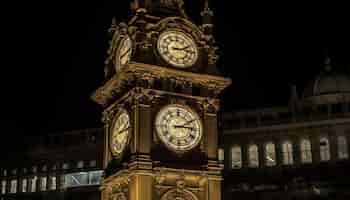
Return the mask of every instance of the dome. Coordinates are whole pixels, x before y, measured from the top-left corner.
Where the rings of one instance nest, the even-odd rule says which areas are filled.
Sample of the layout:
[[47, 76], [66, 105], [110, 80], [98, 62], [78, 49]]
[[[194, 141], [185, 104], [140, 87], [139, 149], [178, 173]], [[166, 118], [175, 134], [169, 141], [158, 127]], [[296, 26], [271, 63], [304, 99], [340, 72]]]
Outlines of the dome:
[[302, 97], [305, 103], [310, 104], [333, 104], [345, 102], [350, 102], [350, 78], [348, 75], [336, 73], [331, 71], [329, 66], [326, 71], [317, 76], [313, 81], [306, 86]]

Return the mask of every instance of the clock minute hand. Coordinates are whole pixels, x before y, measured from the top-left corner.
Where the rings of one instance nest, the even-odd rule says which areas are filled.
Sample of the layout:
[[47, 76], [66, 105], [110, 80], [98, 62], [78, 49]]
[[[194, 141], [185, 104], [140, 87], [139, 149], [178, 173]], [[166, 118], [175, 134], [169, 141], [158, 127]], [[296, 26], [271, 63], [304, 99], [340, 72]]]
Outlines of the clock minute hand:
[[183, 124], [181, 125], [183, 126], [187, 125], [191, 123], [196, 120], [198, 120], [196, 118], [191, 120], [190, 120], [186, 122]]

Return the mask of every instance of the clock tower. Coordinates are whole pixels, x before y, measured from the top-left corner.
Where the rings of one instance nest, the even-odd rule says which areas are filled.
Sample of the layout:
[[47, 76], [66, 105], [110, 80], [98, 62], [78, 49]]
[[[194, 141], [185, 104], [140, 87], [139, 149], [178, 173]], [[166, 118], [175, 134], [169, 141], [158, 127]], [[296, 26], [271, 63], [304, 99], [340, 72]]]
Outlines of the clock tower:
[[92, 99], [103, 107], [103, 121], [105, 125], [104, 150], [104, 176], [101, 186], [102, 200], [221, 200], [221, 175], [222, 165], [218, 163], [217, 150], [218, 139], [217, 130], [217, 113], [219, 109], [219, 103], [218, 96], [222, 90], [231, 84], [231, 80], [220, 76], [216, 68], [217, 55], [215, 41], [212, 34], [212, 13], [206, 1], [202, 14], [202, 25], [196, 25], [190, 21], [184, 10], [184, 2], [180, 0], [134, 0], [131, 4], [133, 14], [128, 21], [118, 23], [114, 19], [110, 28], [111, 40], [105, 65], [105, 82], [92, 94]]

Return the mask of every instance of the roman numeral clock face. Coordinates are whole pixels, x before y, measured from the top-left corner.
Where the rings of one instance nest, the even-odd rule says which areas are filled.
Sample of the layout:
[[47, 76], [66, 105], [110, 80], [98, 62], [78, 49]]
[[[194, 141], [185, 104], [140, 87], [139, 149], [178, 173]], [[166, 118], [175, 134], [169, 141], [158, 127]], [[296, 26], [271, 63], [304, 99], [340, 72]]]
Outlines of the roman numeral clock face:
[[117, 60], [116, 65], [116, 71], [119, 71], [122, 66], [126, 64], [130, 61], [130, 59], [132, 52], [132, 42], [129, 36], [126, 36], [122, 39], [121, 39], [117, 52], [117, 57], [116, 55]]
[[128, 142], [128, 140], [130, 133], [130, 119], [128, 114], [126, 111], [122, 111], [116, 118], [112, 127], [111, 132], [111, 136], [110, 141], [111, 151], [114, 156], [120, 156]]
[[160, 110], [156, 117], [156, 128], [158, 136], [163, 143], [171, 150], [178, 152], [182, 152], [187, 151], [194, 148], [199, 143], [202, 136], [202, 125], [200, 120], [197, 114], [189, 108], [181, 105], [173, 104], [175, 105], [170, 105]]
[[195, 42], [193, 38], [189, 35], [179, 31], [167, 31], [162, 33], [159, 37], [157, 45], [158, 52], [165, 61], [176, 67], [182, 68], [186, 68], [194, 65], [197, 60], [198, 56], [198, 50]]

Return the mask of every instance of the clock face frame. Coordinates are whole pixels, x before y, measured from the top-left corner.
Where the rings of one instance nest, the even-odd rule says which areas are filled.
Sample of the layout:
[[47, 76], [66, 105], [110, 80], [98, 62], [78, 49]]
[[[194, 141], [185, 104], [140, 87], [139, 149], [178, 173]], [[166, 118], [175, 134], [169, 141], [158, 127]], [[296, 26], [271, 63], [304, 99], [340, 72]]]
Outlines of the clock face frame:
[[165, 61], [176, 67], [181, 68], [185, 68], [193, 66], [197, 62], [199, 55], [198, 49], [195, 41], [191, 35], [182, 32], [177, 30], [169, 30], [162, 33], [159, 37], [157, 43], [157, 48], [158, 52]]
[[116, 66], [116, 71], [119, 71], [123, 65], [127, 64], [130, 60], [132, 52], [132, 42], [130, 37], [128, 36], [124, 36], [121, 40], [118, 47], [117, 52], [116, 59], [117, 57]]
[[202, 128], [202, 124], [198, 114], [188, 107], [183, 105], [177, 104], [172, 104], [164, 107], [159, 111], [155, 119], [155, 123], [157, 134], [160, 140], [165, 144], [167, 148], [176, 152], [184, 152], [192, 149], [198, 145], [201, 139], [203, 134]]
[[128, 143], [131, 131], [131, 128], [130, 117], [126, 110], [121, 110], [115, 118], [112, 124], [110, 138], [110, 145], [111, 151], [114, 156], [120, 156]]

